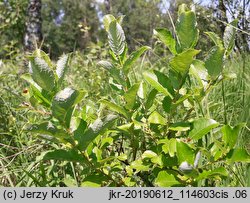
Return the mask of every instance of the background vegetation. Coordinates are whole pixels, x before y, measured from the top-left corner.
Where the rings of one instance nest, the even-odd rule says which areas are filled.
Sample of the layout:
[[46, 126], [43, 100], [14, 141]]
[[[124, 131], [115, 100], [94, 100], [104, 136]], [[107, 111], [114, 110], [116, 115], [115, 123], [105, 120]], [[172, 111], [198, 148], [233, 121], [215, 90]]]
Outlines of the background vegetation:
[[[84, 100], [79, 103], [77, 107], [83, 120], [89, 124], [94, 122], [97, 118], [107, 116], [111, 111], [98, 101], [107, 99], [120, 105], [124, 105], [120, 92], [115, 92], [110, 76], [105, 69], [98, 67], [98, 61], [110, 59], [110, 52], [107, 34], [103, 25], [103, 17], [107, 14], [111, 14], [117, 17], [125, 15], [122, 25], [126, 38], [129, 55], [143, 45], [151, 48], [135, 62], [129, 76], [132, 84], [144, 80], [147, 87], [146, 99], [152, 87], [143, 78], [143, 73], [147, 70], [155, 70], [168, 74], [171, 51], [154, 35], [153, 30], [162, 27], [167, 28], [171, 33], [175, 33], [173, 24], [177, 21], [179, 4], [186, 3], [190, 6], [194, 4], [199, 33], [199, 40], [195, 48], [199, 50], [204, 50], [197, 55], [197, 59], [203, 60], [214, 43], [205, 32], [213, 32], [222, 38], [229, 22], [237, 18], [235, 45], [231, 53], [226, 59], [224, 63], [228, 79], [223, 81], [223, 86], [220, 84], [214, 87], [208, 95], [202, 99], [201, 106], [194, 105], [191, 118], [199, 117], [202, 113], [222, 124], [233, 126], [244, 123], [244, 127], [240, 130], [235, 148], [245, 149], [250, 154], [250, 106], [250, 95], [249, 82], [250, 76], [249, 43], [249, 16], [250, 2], [246, 0], [216, 0], [206, 1], [156, 0], [152, 1], [140, 0], [108, 0], [100, 1], [88, 0], [84, 1], [78, 0], [71, 1], [67, 0], [50, 1], [46, 0], [0, 0], [0, 133], [0, 186], [101, 186], [105, 185], [116, 186], [124, 185], [129, 186], [139, 185], [144, 186], [156, 185], [165, 186], [161, 181], [158, 165], [151, 160], [154, 154], [148, 154], [150, 161], [127, 169], [132, 171], [128, 179], [123, 170], [128, 165], [127, 160], [131, 163], [141, 158], [146, 148], [152, 152], [158, 152], [154, 145], [142, 146], [133, 161], [122, 157], [121, 145], [125, 150], [135, 149], [127, 142], [122, 145], [126, 133], [117, 132], [117, 128], [113, 127], [109, 132], [105, 132], [97, 148], [93, 147], [92, 152], [87, 155], [98, 167], [90, 175], [87, 167], [76, 162], [44, 159], [45, 153], [62, 148], [66, 145], [44, 139], [36, 133], [26, 132], [29, 124], [40, 123], [50, 118], [49, 110], [40, 105], [34, 98], [30, 99], [32, 95], [29, 84], [23, 79], [23, 75], [28, 72], [28, 64], [30, 54], [34, 52], [34, 47], [38, 46], [47, 53], [54, 64], [63, 53], [70, 53], [69, 68], [62, 87], [70, 86], [85, 92]], [[200, 184], [208, 186], [250, 186], [250, 168], [248, 159], [243, 163], [237, 161], [228, 165], [219, 164], [212, 167], [224, 167], [231, 176], [225, 177], [224, 171], [214, 175], [211, 179], [206, 180]], [[25, 37], [29, 31], [28, 27], [34, 23], [41, 24], [36, 43], [32, 49], [27, 49], [25, 42]], [[120, 158], [121, 163], [114, 165], [108, 164], [103, 167], [98, 157], [106, 158], [113, 153]], [[38, 20], [29, 18], [30, 5], [35, 2], [37, 7], [41, 6]], [[160, 104], [164, 97], [158, 93], [153, 107], [162, 115], [168, 115]], [[117, 180], [116, 184], [107, 180], [100, 175], [99, 166], [101, 170], [111, 167], [111, 179]], [[179, 108], [173, 121], [185, 120], [186, 112], [185, 108]], [[153, 123], [148, 130], [159, 136], [162, 132], [157, 130], [159, 123]], [[191, 181], [194, 177], [189, 175], [182, 185], [196, 185]], [[143, 132], [148, 136], [146, 143], [151, 143], [150, 133], [143, 128]], [[149, 174], [142, 169], [137, 167], [150, 167], [153, 171]], [[124, 124], [124, 118], [117, 121], [117, 126]], [[104, 150], [101, 156], [98, 150]], [[142, 136], [140, 131], [136, 136]], [[206, 169], [211, 172], [212, 168]], [[197, 154], [199, 150], [195, 148]]]

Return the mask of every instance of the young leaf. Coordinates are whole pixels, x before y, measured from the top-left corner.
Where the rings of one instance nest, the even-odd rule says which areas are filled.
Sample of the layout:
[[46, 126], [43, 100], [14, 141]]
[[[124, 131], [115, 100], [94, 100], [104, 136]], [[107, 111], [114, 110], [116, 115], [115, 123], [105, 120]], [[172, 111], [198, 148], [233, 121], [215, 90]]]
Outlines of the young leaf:
[[43, 94], [43, 91], [41, 87], [35, 82], [34, 81], [31, 76], [31, 75], [27, 73], [25, 74], [24, 74], [20, 77], [30, 83], [30, 88], [33, 96], [37, 99], [39, 103], [47, 107], [50, 107], [51, 104], [49, 98], [45, 98], [47, 97]]
[[197, 79], [194, 81], [197, 81], [197, 85], [200, 87], [201, 87], [205, 88], [208, 84], [209, 76], [206, 68], [205, 67], [205, 63], [202, 61], [198, 60], [194, 60], [190, 67], [189, 75], [192, 76], [194, 77], [192, 78]]
[[36, 49], [32, 55], [32, 57], [37, 57], [42, 59], [47, 63], [50, 68], [54, 67], [53, 66], [52, 60], [51, 62], [49, 55], [45, 53], [45, 52], [40, 49]]
[[103, 61], [99, 61], [97, 64], [97, 66], [99, 66], [109, 71], [109, 72], [113, 78], [115, 80], [120, 84], [124, 86], [126, 86], [125, 80], [122, 78], [122, 74], [121, 74], [120, 70], [115, 67], [114, 66], [113, 64], [108, 61], [107, 61], [101, 60]]
[[170, 157], [174, 157], [177, 150], [176, 148], [176, 144], [177, 142], [175, 138], [171, 138], [169, 141], [168, 146], [168, 150]]
[[108, 32], [110, 23], [115, 20], [116, 20], [114, 16], [110, 14], [106, 15], [105, 15], [103, 19], [103, 22], [105, 30]]
[[176, 32], [180, 45], [181, 51], [188, 48], [193, 48], [196, 44], [198, 40], [199, 32], [197, 28], [197, 25], [195, 13], [192, 11], [186, 11], [186, 8], [185, 8], [181, 6], [178, 8], [180, 8], [178, 14], [178, 19], [176, 25]]
[[140, 81], [140, 86], [139, 86], [137, 94], [139, 98], [143, 100], [144, 102], [144, 100], [147, 96], [147, 86], [145, 82], [143, 80], [141, 83]]
[[145, 158], [151, 159], [159, 155], [156, 154], [156, 153], [150, 150], [148, 150], [144, 151], [144, 152], [141, 157], [143, 158], [141, 159], [147, 159]]
[[140, 159], [138, 159], [136, 160], [132, 162], [131, 162], [130, 166], [131, 168], [136, 170], [136, 172], [144, 171], [148, 171], [150, 168], [151, 167], [147, 164], [143, 163], [144, 162]]
[[117, 19], [117, 21], [121, 26], [123, 22], [123, 19], [127, 16], [125, 15], [120, 15]]
[[134, 62], [146, 51], [150, 49], [150, 47], [146, 46], [144, 46], [135, 51], [131, 53], [129, 57], [125, 62], [123, 66], [124, 73], [127, 74], [128, 74], [129, 71]]
[[48, 91], [52, 91], [55, 86], [55, 78], [53, 70], [52, 70], [46, 62], [46, 61], [41, 58], [37, 57], [30, 57], [30, 73], [34, 81], [42, 88]]
[[149, 123], [156, 124], [166, 125], [167, 122], [165, 118], [156, 111], [155, 111], [149, 116], [148, 121]]
[[162, 41], [168, 48], [171, 52], [171, 53], [175, 55], [177, 53], [175, 47], [176, 46], [176, 42], [172, 35], [170, 31], [165, 28], [159, 28], [161, 29], [156, 29], [153, 31], [154, 35]]
[[213, 32], [205, 32], [205, 35], [206, 33], [215, 44], [217, 46], [223, 48], [223, 43], [219, 36]]
[[111, 70], [111, 69], [115, 68], [112, 63], [111, 63], [108, 61], [102, 60], [98, 62], [97, 65], [98, 66], [99, 66], [107, 70]]
[[129, 118], [129, 114], [123, 107], [119, 106], [116, 104], [104, 99], [103, 99], [99, 101], [101, 102], [100, 103], [104, 104], [105, 105], [111, 109], [112, 110], [122, 115], [126, 118]]
[[85, 94], [84, 92], [75, 90], [69, 87], [68, 87], [56, 94], [52, 102], [52, 115], [56, 118], [61, 121], [64, 121], [66, 118], [68, 112], [69, 114], [71, 110], [74, 105], [81, 101], [81, 100]]
[[170, 187], [175, 185], [179, 185], [180, 184], [176, 179], [174, 176], [174, 175], [167, 173], [167, 171], [160, 171], [158, 174], [156, 179], [155, 180], [155, 185], [159, 187]]
[[27, 73], [22, 75], [21, 76], [22, 80], [23, 79], [32, 85], [39, 91], [41, 92], [42, 90], [42, 88], [34, 81], [29, 73]]
[[219, 127], [219, 122], [218, 124], [215, 120], [211, 119], [203, 118], [201, 118], [193, 121], [193, 125], [192, 129], [189, 134], [189, 137], [192, 139], [198, 140], [202, 138], [205, 135], [211, 131], [212, 129], [217, 127], [218, 125]]
[[214, 46], [209, 52], [206, 58], [205, 59], [205, 66], [208, 71], [208, 74], [214, 79], [219, 76], [223, 68], [223, 64], [224, 48], [222, 48], [218, 46]]
[[187, 73], [189, 69], [191, 64], [192, 64], [194, 56], [196, 56], [200, 51], [201, 50], [189, 49], [183, 52], [179, 54], [178, 54], [170, 60], [170, 65], [172, 69], [178, 73], [179, 73], [183, 76]]
[[117, 116], [113, 115], [109, 115], [103, 119], [98, 118], [95, 122], [90, 125], [89, 127], [84, 133], [81, 137], [79, 137], [78, 143], [78, 148], [81, 150], [86, 150], [86, 149], [91, 142], [99, 135], [104, 132], [104, 131], [112, 126], [114, 122], [117, 118]]
[[224, 36], [223, 35], [224, 46], [226, 50], [226, 55], [229, 55], [231, 52], [234, 46], [235, 42], [236, 31], [235, 27], [237, 27], [238, 21], [239, 20], [235, 20], [233, 21], [228, 25], [227, 26], [225, 29]]
[[36, 99], [38, 102], [39, 103], [47, 107], [50, 107], [51, 105], [51, 99], [46, 97], [46, 95], [45, 95], [43, 90], [40, 91], [39, 89], [41, 89], [36, 87], [37, 86], [30, 85], [31, 90], [32, 94]]
[[161, 73], [157, 71], [148, 71], [143, 73], [144, 79], [157, 90], [162, 93], [166, 96], [169, 96], [172, 100], [173, 98], [174, 91], [173, 89], [170, 82], [169, 78], [162, 73]]
[[234, 148], [237, 141], [237, 139], [239, 135], [241, 128], [245, 126], [246, 125], [241, 123], [234, 127], [232, 127], [228, 125], [224, 125], [221, 130], [223, 134], [222, 138], [226, 145], [227, 145], [232, 149]]
[[63, 54], [57, 62], [56, 67], [56, 73], [58, 77], [58, 83], [60, 84], [62, 81], [68, 68], [69, 56], [70, 55]]
[[123, 30], [120, 24], [115, 20], [109, 24], [108, 38], [109, 40], [109, 45], [112, 51], [118, 56], [122, 54], [125, 48], [125, 35]]
[[131, 87], [130, 88], [124, 95], [124, 98], [126, 102], [125, 108], [129, 110], [132, 109], [133, 109], [134, 106], [136, 102], [137, 94], [140, 84], [141, 83], [137, 83], [135, 84]]

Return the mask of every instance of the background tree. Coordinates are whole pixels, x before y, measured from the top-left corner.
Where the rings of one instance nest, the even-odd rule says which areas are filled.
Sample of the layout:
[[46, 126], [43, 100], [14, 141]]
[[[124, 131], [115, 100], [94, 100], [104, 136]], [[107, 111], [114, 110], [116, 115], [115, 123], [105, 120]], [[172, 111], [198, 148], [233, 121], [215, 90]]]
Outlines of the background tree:
[[48, 0], [44, 0], [43, 3], [42, 15], [43, 17], [43, 29], [45, 45], [46, 48], [53, 57], [59, 56], [64, 52], [71, 52], [77, 49], [83, 50], [87, 47], [90, 42], [97, 42], [97, 34], [100, 27], [95, 5], [93, 0], [88, 0], [84, 1], [78, 0], [70, 1], [66, 0], [52, 1]]
[[16, 54], [19, 53], [23, 45], [23, 38], [25, 30], [25, 25], [27, 10], [28, 0], [10, 0], [6, 1], [0, 0], [0, 37], [1, 35], [0, 42], [0, 58], [5, 59], [3, 58], [8, 58], [15, 57]]
[[24, 47], [25, 51], [33, 51], [36, 47], [37, 44], [39, 46], [42, 40], [42, 19], [41, 12], [42, 4], [41, 0], [30, 0], [28, 5], [27, 16], [26, 30], [24, 38]]

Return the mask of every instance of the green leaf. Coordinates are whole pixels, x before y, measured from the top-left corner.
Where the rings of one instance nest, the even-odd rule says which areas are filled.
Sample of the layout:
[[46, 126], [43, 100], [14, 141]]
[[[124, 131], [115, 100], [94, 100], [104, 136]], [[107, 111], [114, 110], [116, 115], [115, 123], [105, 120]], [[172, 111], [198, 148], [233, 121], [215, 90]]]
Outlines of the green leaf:
[[189, 49], [183, 52], [179, 54], [178, 54], [170, 60], [170, 67], [175, 71], [183, 76], [187, 73], [189, 69], [191, 64], [192, 64], [194, 56], [196, 56], [200, 51], [201, 50]]
[[203, 87], [204, 88], [208, 85], [209, 77], [207, 70], [205, 67], [205, 63], [202, 61], [198, 60], [194, 60], [190, 67], [190, 71], [189, 72], [190, 76], [194, 76], [192, 77], [195, 78], [199, 87]]
[[64, 130], [60, 129], [59, 129], [50, 122], [44, 122], [40, 124], [33, 124], [26, 129], [30, 132], [42, 134], [49, 135], [58, 138], [69, 138], [70, 136]]
[[158, 156], [156, 153], [150, 150], [146, 150], [142, 155], [142, 159], [150, 158], [149, 159], [156, 157], [157, 156]]
[[138, 58], [146, 51], [150, 49], [151, 49], [151, 48], [147, 46], [144, 46], [135, 51], [131, 53], [129, 57], [125, 62], [123, 66], [124, 73], [127, 74], [128, 74], [129, 71], [131, 67]]
[[176, 145], [177, 142], [175, 138], [171, 138], [169, 141], [168, 148], [168, 150], [170, 157], [174, 157], [177, 150]]
[[103, 19], [103, 22], [105, 30], [108, 32], [110, 23], [115, 20], [116, 20], [114, 16], [110, 14], [106, 15], [105, 15]]
[[178, 19], [176, 25], [176, 32], [180, 45], [181, 50], [183, 50], [189, 48], [193, 48], [196, 44], [198, 40], [199, 34], [199, 32], [197, 28], [197, 25], [195, 13], [192, 11], [187, 11], [181, 7], [180, 8], [178, 14]]
[[52, 91], [54, 88], [56, 83], [55, 82], [55, 78], [53, 70], [51, 69], [44, 59], [37, 57], [30, 57], [30, 72], [33, 79], [40, 87], [48, 91]]
[[223, 38], [224, 46], [226, 50], [226, 55], [229, 55], [233, 49], [233, 48], [235, 44], [236, 31], [235, 27], [237, 27], [238, 21], [237, 19], [236, 19], [226, 26]]
[[103, 119], [97, 118], [94, 123], [91, 124], [87, 130], [83, 133], [81, 137], [79, 137], [78, 146], [79, 149], [82, 150], [86, 150], [86, 149], [88, 146], [95, 138], [113, 125], [115, 120], [117, 119], [117, 116], [113, 115], [109, 115]]
[[169, 96], [172, 100], [173, 98], [174, 91], [172, 86], [171, 85], [169, 78], [162, 73], [161, 73], [157, 71], [148, 71], [143, 73], [144, 79], [153, 87], [157, 90], [162, 93], [166, 96]]
[[166, 113], [170, 113], [171, 108], [172, 104], [172, 100], [173, 101], [169, 96], [165, 96], [162, 102], [162, 104], [163, 108]]
[[228, 175], [228, 174], [227, 170], [223, 167], [220, 167], [215, 169], [207, 171], [206, 170], [202, 171], [197, 178], [197, 180], [202, 180], [218, 176], [219, 177], [224, 177], [222, 176], [227, 177]]
[[137, 83], [132, 86], [130, 88], [126, 93], [125, 91], [124, 98], [126, 102], [125, 108], [129, 110], [133, 109], [134, 106], [136, 102], [137, 93], [140, 85], [140, 83]]
[[195, 158], [195, 154], [193, 149], [187, 144], [181, 141], [177, 141], [176, 144], [176, 154], [178, 159], [178, 163], [180, 164], [184, 162], [187, 162], [189, 164], [193, 164]]
[[123, 19], [127, 16], [125, 15], [120, 15], [121, 16], [118, 16], [117, 21], [121, 26], [123, 22]]
[[50, 151], [45, 154], [43, 158], [43, 160], [57, 160], [61, 161], [78, 162], [84, 162], [86, 161], [84, 157], [75, 150], [74, 149], [66, 150], [62, 149], [58, 149], [56, 150]]
[[87, 122], [82, 119], [80, 119], [80, 121], [77, 127], [77, 128], [74, 132], [74, 140], [75, 138], [78, 142], [79, 143], [81, 139], [81, 137], [84, 133], [87, 128]]
[[103, 61], [99, 61], [97, 64], [97, 66], [99, 66], [109, 71], [109, 72], [114, 79], [119, 83], [124, 86], [126, 86], [125, 80], [122, 77], [121, 71], [117, 68], [111, 63], [107, 61], [101, 60]]
[[158, 92], [156, 89], [152, 89], [148, 95], [145, 106], [146, 109], [149, 109], [153, 104], [156, 96]]
[[92, 174], [94, 175], [90, 175], [85, 178], [84, 179], [81, 185], [81, 187], [102, 187], [100, 186], [105, 185], [104, 183], [108, 181], [108, 177], [100, 174]]
[[32, 78], [30, 74], [26, 73], [21, 76], [21, 78], [25, 80], [29, 83], [30, 83], [30, 85], [31, 91], [34, 97], [43, 105], [47, 107], [49, 107], [51, 103], [49, 99], [43, 94], [43, 90], [42, 89]]
[[205, 32], [205, 35], [206, 33], [215, 44], [217, 46], [223, 48], [223, 43], [219, 36], [213, 32]]
[[223, 64], [224, 48], [222, 48], [218, 46], [214, 46], [209, 52], [205, 59], [205, 66], [208, 71], [208, 74], [214, 79], [219, 76], [223, 68]]
[[50, 107], [51, 105], [51, 101], [50, 101], [51, 99], [46, 97], [46, 94], [44, 94], [43, 90], [39, 91], [40, 90], [35, 87], [36, 86], [30, 85], [31, 90], [32, 94], [37, 101], [41, 104], [47, 107]]
[[155, 180], [155, 185], [161, 187], [170, 187], [175, 185], [179, 185], [180, 184], [176, 179], [174, 176], [174, 175], [167, 173], [167, 171], [160, 171], [158, 174], [156, 179]]
[[148, 171], [150, 169], [149, 165], [145, 165], [141, 159], [136, 159], [138, 160], [133, 161], [130, 165], [131, 168], [136, 170], [136, 172], [144, 171]]
[[115, 68], [112, 63], [111, 63], [108, 61], [102, 60], [98, 62], [97, 65], [98, 66], [99, 66], [107, 70], [110, 70]]
[[33, 80], [31, 75], [28, 73], [21, 75], [22, 80], [23, 79], [32, 85], [40, 92], [42, 91], [42, 88]]
[[218, 124], [215, 120], [211, 119], [203, 118], [199, 118], [201, 119], [194, 120], [193, 123], [192, 129], [189, 134], [189, 137], [192, 139], [198, 140], [202, 138], [205, 135], [211, 131], [212, 129], [217, 127], [218, 125], [219, 127], [219, 122]]
[[116, 104], [104, 99], [103, 99], [99, 101], [101, 102], [99, 103], [101, 103], [107, 106], [108, 107], [112, 110], [122, 115], [126, 118], [129, 118], [129, 114], [123, 107], [119, 106]]
[[168, 48], [171, 52], [171, 53], [175, 55], [177, 53], [175, 47], [176, 46], [176, 42], [172, 35], [170, 31], [165, 28], [159, 28], [161, 29], [156, 29], [153, 31], [154, 35], [162, 41]]
[[140, 85], [137, 93], [138, 97], [144, 101], [144, 100], [147, 96], [147, 86], [145, 82], [143, 81], [139, 83], [141, 84]]
[[60, 84], [62, 82], [66, 72], [68, 68], [69, 59], [69, 55], [67, 54], [63, 54], [57, 62], [56, 67], [56, 73], [58, 77], [58, 83]]
[[171, 124], [168, 129], [174, 131], [185, 131], [190, 130], [190, 123], [182, 122], [176, 122], [178, 123]]
[[118, 56], [122, 54], [125, 48], [125, 35], [123, 30], [120, 24], [115, 20], [109, 24], [108, 38], [109, 40], [109, 45], [112, 51]]
[[68, 87], [56, 94], [52, 102], [52, 115], [56, 118], [61, 121], [64, 121], [66, 118], [68, 112], [69, 114], [73, 106], [80, 102], [85, 94], [84, 92], [75, 90], [69, 87]]
[[234, 127], [232, 127], [228, 125], [224, 125], [221, 129], [223, 135], [222, 138], [226, 145], [227, 145], [231, 148], [230, 149], [234, 148], [238, 138], [241, 128], [245, 126], [245, 125], [246, 124], [242, 123]]
[[154, 111], [148, 118], [148, 122], [154, 124], [158, 124], [165, 125], [167, 124], [167, 120], [161, 115], [156, 111]]
[[243, 149], [238, 148], [234, 149], [229, 152], [227, 161], [230, 165], [231, 164], [235, 162], [239, 162], [250, 163], [250, 156], [248, 152], [244, 149]]

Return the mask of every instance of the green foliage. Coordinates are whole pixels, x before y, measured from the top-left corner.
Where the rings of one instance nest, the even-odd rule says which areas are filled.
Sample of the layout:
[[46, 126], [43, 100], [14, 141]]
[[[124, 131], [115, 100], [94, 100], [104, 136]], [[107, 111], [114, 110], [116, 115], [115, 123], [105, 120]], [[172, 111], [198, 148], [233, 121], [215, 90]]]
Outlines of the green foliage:
[[109, 24], [108, 30], [109, 28], [108, 33], [109, 45], [112, 51], [118, 56], [119, 56], [124, 52], [125, 46], [125, 35], [123, 30], [120, 24], [115, 20]]
[[[246, 149], [238, 145], [238, 140], [245, 126], [240, 123], [232, 127], [219, 118], [213, 118], [213, 110], [205, 105], [208, 101], [209, 93], [217, 88], [218, 84], [222, 81], [226, 81], [225, 60], [232, 46], [224, 42], [215, 34], [211, 32], [207, 33], [216, 45], [210, 50], [196, 50], [195, 46], [199, 39], [195, 13], [189, 10], [187, 6], [182, 5], [179, 9], [176, 31], [173, 35], [167, 30], [163, 28], [155, 30], [155, 34], [168, 48], [172, 54], [167, 63], [161, 70], [142, 70], [142, 74], [135, 73], [136, 64], [139, 59], [150, 47], [144, 46], [131, 53], [127, 46], [124, 31], [120, 20], [111, 15], [104, 16], [104, 25], [108, 38], [110, 59], [101, 60], [96, 64], [99, 71], [104, 71], [109, 76], [109, 81], [103, 81], [107, 90], [97, 99], [93, 97], [95, 103], [94, 108], [86, 105], [90, 99], [84, 91], [68, 86], [62, 79], [67, 76], [66, 70], [70, 67], [68, 55], [63, 55], [56, 64], [50, 61], [47, 55], [37, 49], [30, 59], [31, 65], [31, 73], [22, 77], [30, 83], [29, 101], [35, 110], [46, 111], [46, 116], [42, 117], [42, 122], [32, 124], [25, 130], [31, 133], [35, 133], [52, 145], [54, 149], [43, 152], [38, 162], [47, 161], [51, 163], [71, 165], [73, 169], [64, 171], [72, 178], [76, 177], [76, 185], [97, 187], [104, 186], [158, 186], [162, 187], [179, 186], [207, 186], [222, 185], [229, 180], [233, 182], [228, 175], [231, 170], [236, 170], [238, 163], [248, 164], [250, 157]], [[26, 173], [39, 185], [52, 185], [45, 181], [40, 183], [32, 174]], [[234, 185], [245, 186], [244, 178], [238, 177], [239, 181]], [[202, 52], [198, 61], [195, 57]], [[63, 179], [64, 184], [69, 182]], [[206, 58], [201, 57], [207, 54]]]
[[172, 35], [170, 31], [164, 28], [159, 28], [161, 29], [155, 29], [154, 31], [154, 35], [158, 38], [168, 47], [172, 54], [176, 54], [176, 42]]
[[182, 51], [189, 48], [193, 48], [196, 44], [198, 40], [198, 36], [199, 32], [197, 26], [196, 17], [194, 12], [189, 10], [185, 4], [181, 4], [183, 5], [180, 5], [178, 13], [178, 20], [176, 24], [176, 33], [178, 41], [178, 50]]

